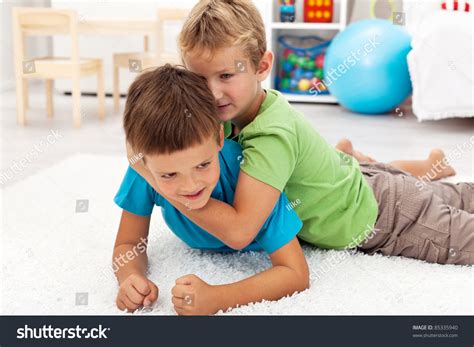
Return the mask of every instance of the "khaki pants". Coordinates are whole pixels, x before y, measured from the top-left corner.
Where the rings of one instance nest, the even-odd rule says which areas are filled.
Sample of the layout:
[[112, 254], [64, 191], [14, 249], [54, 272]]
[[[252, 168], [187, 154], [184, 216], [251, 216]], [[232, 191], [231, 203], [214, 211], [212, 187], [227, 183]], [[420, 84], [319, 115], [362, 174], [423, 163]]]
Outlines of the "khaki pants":
[[379, 163], [371, 164], [360, 164], [362, 173], [373, 190], [379, 205], [379, 212], [374, 231], [357, 249], [370, 254], [379, 252], [385, 255], [402, 256], [443, 264], [474, 264], [474, 183], [463, 183], [453, 184], [442, 182], [429, 182], [425, 184], [413, 176], [388, 165]]

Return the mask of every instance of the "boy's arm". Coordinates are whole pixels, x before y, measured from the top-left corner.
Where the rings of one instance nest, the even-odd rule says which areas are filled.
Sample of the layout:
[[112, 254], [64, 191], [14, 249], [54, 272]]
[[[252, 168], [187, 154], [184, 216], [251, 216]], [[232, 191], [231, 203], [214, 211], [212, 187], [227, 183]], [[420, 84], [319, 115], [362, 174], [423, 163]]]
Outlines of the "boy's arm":
[[149, 232], [150, 216], [146, 217], [132, 214], [123, 209], [122, 216], [114, 248], [113, 257], [113, 268], [119, 283], [119, 288], [116, 300], [117, 307], [121, 310], [124, 310], [132, 312], [142, 306], [150, 306], [157, 300], [159, 290], [155, 283], [154, 283], [146, 277], [146, 273], [148, 262], [146, 251], [148, 230]]
[[218, 300], [219, 308], [224, 309], [263, 300], [277, 300], [283, 297], [309, 288], [309, 269], [303, 252], [298, 240], [295, 236], [290, 242], [270, 255], [273, 266], [269, 269], [241, 281], [231, 284], [217, 286]]
[[242, 249], [249, 245], [255, 238], [273, 209], [280, 196], [281, 192], [275, 188], [260, 181], [240, 171], [234, 198], [233, 206], [219, 200], [211, 198], [205, 206], [196, 210], [190, 209], [177, 202], [172, 202], [175, 207], [187, 217], [195, 223], [233, 249]]
[[[123, 210], [120, 223], [119, 228], [115, 242], [113, 254], [113, 269], [120, 285], [129, 275], [134, 274], [145, 276], [148, 264], [147, 253], [146, 255], [147, 238], [149, 230], [150, 221], [150, 217], [139, 216]], [[129, 252], [134, 252], [133, 255]]]
[[309, 272], [307, 263], [296, 236], [290, 242], [270, 255], [273, 266], [269, 269], [243, 280], [231, 284], [210, 286], [195, 275], [187, 275], [177, 280], [172, 290], [173, 297], [172, 301], [178, 314], [185, 315], [197, 315], [212, 314], [218, 311], [254, 302], [259, 302], [263, 300], [277, 300], [283, 297], [309, 288]]
[[[240, 171], [235, 193], [233, 205], [211, 198], [207, 204], [202, 208], [195, 210], [167, 197], [159, 190], [153, 177], [142, 161], [138, 161], [132, 165], [134, 170], [139, 174], [159, 193], [163, 196], [176, 208], [193, 222], [214, 236], [233, 249], [243, 249], [254, 240], [261, 228], [273, 209], [281, 193], [279, 190], [256, 179]], [[132, 157], [135, 153], [131, 147], [127, 142], [127, 156]]]

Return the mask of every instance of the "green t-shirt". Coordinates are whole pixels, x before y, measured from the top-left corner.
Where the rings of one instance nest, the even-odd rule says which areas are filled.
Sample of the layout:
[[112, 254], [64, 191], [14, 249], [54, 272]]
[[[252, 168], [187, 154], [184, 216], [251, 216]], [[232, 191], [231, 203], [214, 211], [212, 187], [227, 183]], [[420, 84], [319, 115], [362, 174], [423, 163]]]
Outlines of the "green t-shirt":
[[225, 138], [229, 138], [232, 137], [232, 123], [230, 121], [226, 121], [222, 123], [223, 125], [224, 132], [224, 136]]
[[378, 205], [373, 192], [363, 176], [358, 163], [354, 158], [343, 153], [328, 144], [302, 115], [292, 107], [280, 93], [274, 90], [267, 90], [267, 95], [259, 110], [257, 117], [239, 132], [238, 140], [242, 147], [244, 159], [240, 168], [247, 174], [286, 193], [290, 203], [287, 208], [293, 208], [303, 222], [303, 226], [297, 237], [322, 248], [339, 249], [354, 247], [362, 242], [371, 231], [375, 223], [378, 212]]

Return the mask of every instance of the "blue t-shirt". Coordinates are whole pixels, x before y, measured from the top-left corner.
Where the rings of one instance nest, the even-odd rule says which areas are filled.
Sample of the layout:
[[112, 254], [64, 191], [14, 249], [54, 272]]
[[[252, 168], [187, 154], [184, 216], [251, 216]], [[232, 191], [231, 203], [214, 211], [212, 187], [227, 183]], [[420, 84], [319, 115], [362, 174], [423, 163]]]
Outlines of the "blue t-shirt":
[[[123, 209], [134, 214], [144, 216], [151, 216], [154, 205], [161, 206], [163, 218], [173, 233], [188, 245], [193, 248], [222, 252], [235, 251], [224, 243], [195, 224], [180, 212], [158, 193], [134, 170], [129, 166], [119, 190], [114, 199], [115, 203]], [[282, 193], [273, 210], [259, 232], [257, 236], [243, 251], [258, 251], [263, 250], [268, 253], [272, 253], [292, 240], [302, 226], [302, 222], [290, 205], [286, 195]], [[220, 200], [229, 204], [233, 203], [235, 189], [240, 169], [240, 162], [242, 158], [242, 153], [240, 145], [233, 141], [226, 139], [223, 147], [219, 154], [220, 170], [220, 178], [210, 197]]]

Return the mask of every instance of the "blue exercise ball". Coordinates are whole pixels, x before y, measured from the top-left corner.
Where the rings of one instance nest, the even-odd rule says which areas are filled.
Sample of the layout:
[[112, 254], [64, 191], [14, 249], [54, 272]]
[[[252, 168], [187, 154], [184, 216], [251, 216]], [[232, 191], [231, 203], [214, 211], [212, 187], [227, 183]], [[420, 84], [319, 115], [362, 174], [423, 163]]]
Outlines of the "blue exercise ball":
[[386, 20], [376, 19], [358, 21], [349, 26], [335, 37], [327, 50], [324, 67], [324, 80], [331, 94], [335, 96], [341, 105], [354, 112], [366, 114], [378, 114], [387, 112], [393, 109], [405, 100], [410, 94], [412, 89], [407, 62], [407, 55], [411, 49], [411, 38], [404, 28]]

